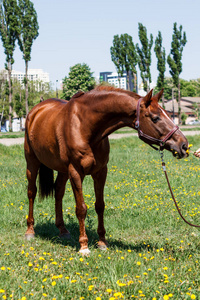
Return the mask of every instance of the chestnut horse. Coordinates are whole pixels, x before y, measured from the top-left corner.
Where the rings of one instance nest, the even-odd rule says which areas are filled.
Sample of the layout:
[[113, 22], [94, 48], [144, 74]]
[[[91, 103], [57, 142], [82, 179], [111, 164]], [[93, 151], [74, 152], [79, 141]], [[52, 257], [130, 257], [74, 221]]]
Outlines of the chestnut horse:
[[[140, 137], [148, 144], [159, 144], [164, 141], [161, 146], [182, 158], [187, 156], [188, 142], [184, 135], [173, 123], [158, 102], [164, 90], [153, 96], [151, 90], [144, 98], [134, 93], [111, 87], [100, 86], [86, 93], [80, 92], [74, 95], [70, 101], [55, 99], [50, 99], [40, 103], [31, 110], [26, 121], [25, 144], [25, 156], [27, 164], [27, 169], [29, 208], [29, 213], [27, 221], [27, 230], [25, 236], [28, 240], [34, 236], [34, 226], [33, 207], [37, 190], [36, 185], [36, 178], [39, 171], [41, 196], [47, 196], [55, 192], [56, 225], [61, 235], [69, 238], [70, 234], [64, 225], [62, 209], [62, 201], [67, 180], [70, 179], [76, 203], [76, 215], [79, 221], [80, 235], [79, 240], [81, 253], [85, 254], [89, 253], [85, 224], [87, 208], [84, 202], [82, 187], [83, 178], [87, 175], [91, 175], [93, 179], [96, 199], [95, 208], [98, 218], [98, 230], [99, 240], [98, 244], [100, 248], [107, 248], [107, 242], [105, 238], [104, 217], [104, 198], [103, 194], [107, 173], [107, 165], [109, 157], [109, 144], [108, 135], [125, 125], [134, 129], [139, 126]], [[53, 169], [58, 172], [55, 184], [53, 180]]]

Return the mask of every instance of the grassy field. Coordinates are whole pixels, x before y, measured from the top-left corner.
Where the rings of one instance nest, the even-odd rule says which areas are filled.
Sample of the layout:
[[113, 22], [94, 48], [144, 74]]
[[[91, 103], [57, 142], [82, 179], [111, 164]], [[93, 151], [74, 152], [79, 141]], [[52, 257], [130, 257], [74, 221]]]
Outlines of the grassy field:
[[[35, 224], [36, 238], [28, 242], [24, 240], [28, 203], [26, 193], [27, 181], [25, 175], [25, 163], [22, 146], [7, 147], [0, 145], [0, 246], [0, 299], [39, 299], [93, 299], [97, 300], [132, 299], [200, 299], [200, 230], [189, 226], [180, 219], [172, 201], [161, 166], [159, 154], [143, 143], [136, 137], [111, 141], [111, 148], [108, 177], [105, 189], [105, 224], [109, 246], [108, 251], [101, 251], [95, 247], [98, 237], [96, 232], [97, 220], [94, 208], [94, 192], [91, 178], [87, 177], [84, 182], [84, 193], [88, 211], [86, 223], [91, 253], [89, 257], [83, 257], [78, 253], [79, 247], [78, 239], [79, 235], [78, 222], [75, 215], [75, 208], [73, 194], [69, 183], [67, 183], [63, 206], [64, 218], [72, 237], [70, 241], [62, 241], [57, 236], [58, 232], [55, 226], [54, 200], [50, 198], [41, 202], [37, 197], [35, 204]], [[169, 153], [165, 151], [165, 159], [170, 181], [184, 216], [190, 221], [200, 224], [200, 192], [199, 188], [200, 172], [200, 160], [191, 155], [186, 160], [177, 160]], [[193, 144], [193, 150], [200, 146], [200, 136], [189, 137], [189, 142]]]

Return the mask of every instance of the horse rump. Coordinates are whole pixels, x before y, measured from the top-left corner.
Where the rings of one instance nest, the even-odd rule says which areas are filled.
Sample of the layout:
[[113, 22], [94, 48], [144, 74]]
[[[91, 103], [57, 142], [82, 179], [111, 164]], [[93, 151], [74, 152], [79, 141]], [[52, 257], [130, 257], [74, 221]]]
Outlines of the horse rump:
[[40, 198], [44, 199], [44, 198], [49, 196], [53, 197], [54, 187], [54, 179], [53, 170], [49, 168], [42, 164], [41, 165], [39, 171], [39, 194]]

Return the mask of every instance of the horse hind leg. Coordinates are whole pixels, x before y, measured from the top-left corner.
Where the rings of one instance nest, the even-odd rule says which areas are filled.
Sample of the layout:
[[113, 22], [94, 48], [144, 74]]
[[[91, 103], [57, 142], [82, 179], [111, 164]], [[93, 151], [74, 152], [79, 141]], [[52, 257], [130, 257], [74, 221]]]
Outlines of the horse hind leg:
[[85, 228], [85, 220], [87, 212], [87, 207], [84, 201], [82, 188], [82, 184], [84, 177], [84, 175], [80, 173], [71, 165], [70, 164], [69, 169], [70, 180], [72, 187], [73, 191], [76, 202], [76, 215], [78, 219], [79, 223], [79, 229], [80, 233], [79, 238], [80, 248], [79, 252], [83, 255], [88, 255], [90, 252], [88, 248], [88, 239]]
[[63, 219], [62, 201], [64, 194], [65, 190], [65, 186], [68, 179], [68, 174], [62, 173], [58, 173], [55, 184], [55, 203], [56, 221], [56, 226], [59, 230], [60, 234], [59, 235], [61, 238], [68, 239], [70, 238], [70, 233], [65, 227]]
[[98, 247], [102, 250], [103, 250], [107, 249], [108, 245], [107, 240], [106, 242], [105, 235], [106, 231], [104, 225], [104, 211], [105, 207], [104, 198], [104, 188], [107, 175], [107, 166], [106, 166], [103, 168], [98, 172], [92, 175], [94, 181], [95, 197], [96, 195], [95, 209], [98, 216], [98, 228], [97, 230], [99, 237]]

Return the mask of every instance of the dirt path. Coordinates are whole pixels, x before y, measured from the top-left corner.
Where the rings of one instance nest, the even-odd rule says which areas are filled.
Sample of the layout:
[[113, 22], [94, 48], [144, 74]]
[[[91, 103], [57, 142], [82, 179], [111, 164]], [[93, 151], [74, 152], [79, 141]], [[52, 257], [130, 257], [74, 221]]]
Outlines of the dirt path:
[[[24, 139], [23, 137], [21, 138], [6, 138], [0, 139], [0, 144], [7, 145], [5, 146], [10, 146], [18, 144], [22, 144], [24, 143]], [[133, 133], [129, 132], [131, 133], [114, 133], [109, 136], [109, 139], [118, 139], [122, 138], [127, 137], [137, 136], [137, 133]], [[183, 131], [184, 135], [189, 136], [200, 135], [200, 131], [191, 131], [187, 130], [189, 131]]]

